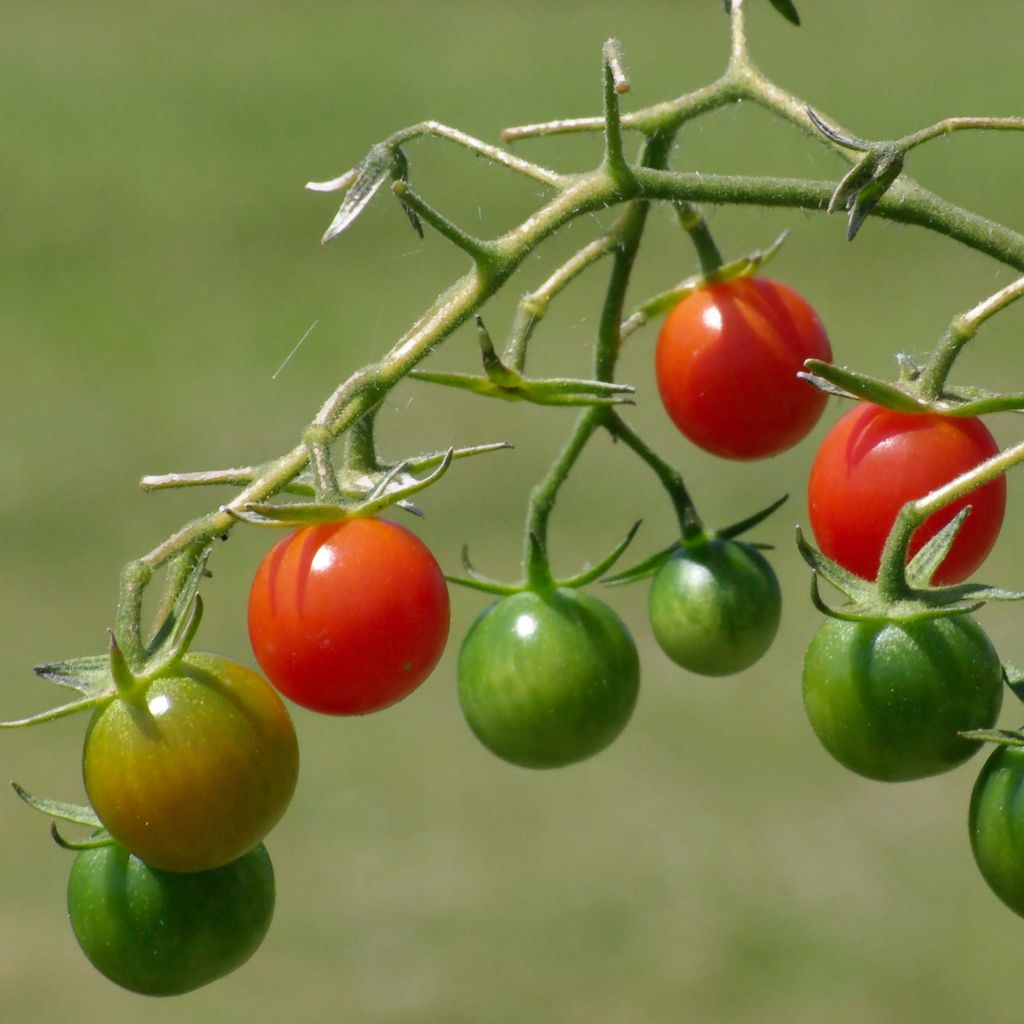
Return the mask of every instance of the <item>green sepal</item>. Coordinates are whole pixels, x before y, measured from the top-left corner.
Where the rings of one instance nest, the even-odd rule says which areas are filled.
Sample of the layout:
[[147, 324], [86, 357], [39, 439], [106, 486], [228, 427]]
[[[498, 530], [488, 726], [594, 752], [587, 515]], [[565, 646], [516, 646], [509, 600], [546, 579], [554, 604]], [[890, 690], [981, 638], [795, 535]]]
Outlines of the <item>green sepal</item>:
[[1018, 700], [1024, 703], [1024, 671], [1011, 664], [1003, 663], [1003, 676], [1006, 686], [1011, 690]]
[[676, 540], [667, 547], [655, 553], [629, 569], [610, 577], [603, 579], [602, 583], [611, 586], [622, 585], [636, 582], [654, 575], [673, 554], [684, 546], [681, 540]]
[[934, 404], [935, 411], [940, 412], [944, 415], [964, 417], [974, 417], [999, 412], [1024, 410], [1024, 393], [998, 393], [975, 387], [958, 386], [945, 390], [941, 399]]
[[52, 818], [96, 829], [103, 829], [103, 824], [91, 807], [37, 797], [31, 794], [16, 782], [12, 781], [11, 785], [18, 796], [28, 805], [34, 809]]
[[382, 144], [376, 144], [357, 167], [358, 174], [347, 192], [335, 217], [322, 237], [322, 244], [329, 242], [346, 230], [363, 211], [384, 183], [402, 169], [403, 160], [395, 148]]
[[75, 689], [80, 694], [77, 698], [67, 703], [21, 719], [0, 722], [0, 728], [17, 728], [43, 723], [95, 708], [106, 703], [118, 693], [112, 674], [109, 654], [93, 656], [86, 656], [35, 666], [34, 670], [40, 677], [57, 684]]
[[116, 841], [109, 833], [103, 830], [92, 834], [89, 838], [80, 840], [70, 840], [64, 837], [60, 832], [55, 821], [52, 821], [50, 827], [51, 836], [56, 844], [63, 849], [76, 852], [115, 845]]
[[898, 412], [911, 413], [929, 412], [929, 406], [897, 386], [858, 372], [839, 367], [831, 363], [815, 359], [808, 359], [803, 363], [807, 370], [797, 375], [824, 391], [846, 397], [854, 397]]
[[[787, 493], [763, 509], [741, 520], [726, 527], [713, 530], [713, 536], [724, 539], [733, 539], [749, 531], [767, 519], [788, 500], [789, 495]], [[753, 545], [762, 548], [772, 546], [760, 545]]]
[[464, 544], [461, 551], [461, 562], [465, 576], [445, 575], [445, 581], [461, 586], [494, 595], [505, 596], [521, 592], [525, 588], [525, 584], [505, 584], [491, 578], [477, 571], [469, 559], [468, 546]]
[[239, 510], [224, 506], [225, 511], [239, 520], [253, 525], [282, 528], [297, 528], [374, 515], [396, 504], [422, 516], [422, 511], [406, 500], [409, 496], [426, 488], [438, 481], [448, 470], [454, 457], [454, 449], [449, 448], [441, 457], [432, 471], [423, 477], [415, 477], [408, 472], [409, 462], [404, 461], [391, 466], [376, 478], [366, 475], [373, 485], [370, 490], [361, 497], [350, 502], [331, 504], [320, 502], [294, 502], [282, 504], [252, 503]]
[[814, 572], [815, 576], [821, 576], [853, 602], [868, 603], [876, 590], [872, 583], [857, 576], [820, 552], [807, 541], [799, 525], [796, 529], [796, 540], [798, 551], [803, 559]]
[[[403, 460], [399, 463], [382, 465], [375, 468], [362, 467], [350, 469], [343, 466], [338, 475], [339, 487], [344, 495], [362, 499], [376, 490], [379, 494], [382, 481], [387, 481], [385, 486], [393, 491], [399, 491], [404, 487], [414, 484], [420, 479], [416, 474], [436, 467], [449, 458], [455, 460], [512, 448], [512, 444], [506, 440], [471, 446], [432, 451]], [[296, 477], [296, 482], [308, 496], [314, 494], [314, 485], [311, 473], [305, 472]]]
[[147, 657], [144, 673], [151, 675], [167, 668], [181, 657], [189, 648], [197, 630], [202, 616], [202, 603], [199, 596], [199, 591], [202, 581], [207, 574], [207, 564], [213, 547], [208, 544], [196, 549], [188, 549], [180, 555], [181, 563], [172, 567], [169, 582], [177, 587], [171, 607], [158, 627], [146, 649]]
[[866, 152], [872, 149], [872, 142], [840, 132], [826, 122], [809, 106], [805, 106], [805, 111], [815, 128], [833, 142], [845, 148]]
[[[699, 274], [687, 278], [671, 289], [653, 296], [642, 304], [637, 312], [647, 321], [670, 311], [683, 299], [705, 287], [751, 276], [778, 254], [790, 231], [784, 230], [767, 249], [753, 251], [723, 264], [708, 274]], [[634, 313], [628, 320], [632, 319], [638, 314]]]
[[886, 148], [879, 152], [871, 167], [871, 176], [867, 183], [862, 186], [848, 203], [849, 213], [847, 233], [847, 239], [852, 242], [865, 220], [902, 172], [904, 160], [902, 152]]
[[[755, 527], [765, 520], [788, 500], [788, 495], [784, 495], [765, 508], [741, 520], [723, 528], [709, 530], [699, 527], [682, 539], [677, 540], [665, 548], [655, 553], [629, 569], [615, 575], [603, 579], [602, 583], [612, 586], [633, 583], [654, 575], [675, 552], [683, 548], [700, 546], [715, 538], [731, 540]], [[771, 545], [751, 545], [763, 549], [770, 549]]]
[[929, 585], [933, 576], [949, 552], [963, 524], [971, 510], [971, 506], [967, 506], [929, 540], [923, 546], [907, 564], [905, 570], [905, 579], [912, 588], [921, 588]]
[[999, 729], [988, 729], [986, 730], [974, 730], [964, 731], [957, 734], [966, 739], [981, 742], [989, 742], [1005, 746], [1024, 747], [1024, 732]]
[[582, 406], [633, 404], [635, 391], [632, 386], [605, 381], [570, 378], [554, 378], [542, 379], [530, 378], [506, 367], [503, 373], [495, 376], [482, 376], [451, 372], [413, 371], [408, 375], [413, 379], [469, 391], [475, 394], [512, 402], [524, 401], [539, 405]]
[[[409, 183], [408, 163], [404, 153], [401, 149], [396, 147], [393, 151], [394, 155], [394, 165], [392, 171], [392, 181], [402, 181], [407, 187]], [[421, 240], [425, 237], [421, 220], [417, 214], [410, 206], [399, 199], [401, 205], [408, 218], [413, 229]]]
[[792, 0], [770, 0], [771, 4], [779, 14], [789, 22], [798, 27], [801, 25], [801, 20], [798, 12]]
[[55, 662], [37, 665], [33, 669], [36, 675], [58, 685], [70, 687], [79, 690], [84, 696], [95, 696], [109, 691], [112, 684], [110, 669], [109, 653], [99, 655], [78, 657]]
[[643, 520], [637, 520], [631, 527], [625, 536], [604, 559], [585, 571], [567, 579], [556, 581], [557, 586], [563, 588], [576, 589], [596, 581], [615, 564], [628, 547], [634, 538]]
[[257, 503], [248, 504], [240, 511], [226, 506], [225, 510], [233, 517], [250, 525], [284, 528], [297, 528], [339, 521], [351, 517], [347, 510], [339, 506], [312, 502], [283, 504]]
[[951, 604], [970, 602], [976, 606], [993, 601], [1001, 601], [1006, 602], [1024, 600], [1024, 592], [1007, 590], [981, 583], [963, 583], [946, 586], [932, 587], [915, 592], [926, 594], [928, 599], [943, 604]]

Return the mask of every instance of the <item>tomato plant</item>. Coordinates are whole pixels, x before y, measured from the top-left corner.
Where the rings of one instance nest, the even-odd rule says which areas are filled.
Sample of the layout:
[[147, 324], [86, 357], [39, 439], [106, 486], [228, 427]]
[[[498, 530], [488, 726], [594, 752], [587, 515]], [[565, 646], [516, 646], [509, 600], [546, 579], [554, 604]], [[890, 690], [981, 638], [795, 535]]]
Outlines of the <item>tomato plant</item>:
[[[939, 773], [970, 757], [1003, 699], [999, 659], [967, 612], [981, 602], [1023, 596], [978, 584], [932, 587], [964, 579], [984, 558], [999, 530], [1006, 497], [1000, 473], [1024, 460], [1024, 443], [1001, 454], [976, 415], [1024, 409], [1024, 392], [948, 384], [952, 365], [986, 320], [1024, 296], [1024, 276], [956, 315], [925, 361], [901, 352], [894, 382], [832, 364], [828, 336], [811, 306], [788, 286], [756, 275], [779, 246], [722, 259], [701, 203], [846, 213], [850, 240], [871, 217], [932, 230], [1018, 270], [1024, 267], [1024, 236], [953, 204], [902, 176], [914, 149], [960, 129], [1021, 130], [1024, 118], [948, 118], [892, 140], [853, 137], [773, 82], [749, 59], [745, 0], [725, 0], [732, 36], [724, 73], [696, 91], [622, 113], [630, 85], [620, 44], [610, 39], [602, 50], [599, 114], [507, 128], [502, 139], [601, 132], [602, 159], [581, 169], [557, 170], [429, 118], [369, 143], [348, 170], [310, 189], [344, 194], [322, 240], [336, 239], [373, 201], [397, 199], [426, 246], [446, 239], [469, 266], [380, 356], [336, 382], [284, 453], [255, 452], [232, 467], [144, 477], [146, 490], [217, 486], [232, 490], [123, 567], [107, 651], [38, 665], [39, 675], [78, 691], [77, 699], [3, 728], [93, 711], [83, 754], [84, 783], [96, 810], [21, 795], [50, 816], [95, 830], [86, 844], [105, 843], [104, 827], [125, 848], [83, 856], [72, 911], [83, 946], [114, 976], [142, 991], [181, 991], [207, 977], [188, 958], [205, 947], [169, 912], [92, 933], [93, 881], [117, 908], [137, 878], [143, 912], [160, 908], [161, 892], [202, 907], [205, 892], [185, 888], [257, 857], [257, 844], [283, 813], [296, 782], [298, 750], [288, 712], [269, 682], [224, 658], [188, 653], [199, 626], [201, 587], [213, 549], [243, 525], [297, 528], [261, 561], [250, 591], [247, 623], [255, 656], [278, 691], [305, 707], [340, 716], [385, 709], [414, 690], [437, 665], [450, 628], [446, 577], [414, 534], [377, 516], [439, 481], [459, 459], [512, 447], [503, 441], [444, 447], [459, 427], [426, 418], [423, 435], [389, 463], [377, 448], [376, 424], [394, 410], [397, 387], [447, 386], [483, 399], [576, 410], [564, 443], [530, 494], [522, 535], [523, 579], [508, 584], [482, 576], [465, 557], [462, 584], [502, 597], [474, 622], [459, 652], [458, 693], [467, 722], [486, 747], [516, 765], [546, 769], [583, 760], [610, 744], [628, 722], [639, 693], [638, 651], [619, 617], [580, 587], [654, 577], [648, 607], [656, 639], [677, 664], [714, 676], [743, 670], [764, 653], [778, 628], [780, 595], [775, 575], [755, 548], [732, 542], [777, 504], [718, 531], [708, 528], [683, 473], [634, 422], [635, 387], [620, 378], [620, 358], [635, 334], [668, 309], [654, 355], [658, 389], [669, 418], [697, 446], [728, 459], [753, 460], [786, 451], [813, 429], [829, 394], [880, 402], [855, 409], [825, 440], [810, 479], [810, 516], [824, 553], [797, 541], [814, 574], [812, 601], [831, 618], [816, 634], [804, 662], [803, 700], [819, 740], [841, 763], [870, 778], [900, 781]], [[677, 539], [617, 578], [606, 576], [636, 534], [567, 580], [553, 575], [549, 525], [564, 483], [588, 464], [583, 455], [600, 435], [652, 473], [676, 515]], [[679, 164], [677, 141], [695, 118], [741, 103], [756, 106], [849, 165], [838, 183], [733, 173]], [[453, 204], [481, 215], [460, 226], [427, 192], [429, 176], [409, 171], [419, 139], [457, 146], [530, 182], [524, 196], [544, 195], [522, 220], [485, 239], [484, 203]], [[541, 376], [531, 347], [558, 296], [600, 263], [608, 272], [598, 310], [571, 320], [592, 343], [585, 370], [566, 376]], [[657, 203], [671, 210], [695, 251], [696, 274], [674, 285], [657, 259], [650, 293], [634, 295], [645, 232]], [[483, 309], [512, 278], [528, 285], [504, 327], [501, 351], [483, 320]], [[455, 370], [429, 364], [436, 349], [474, 321], [478, 335], [470, 364]], [[39, 499], [68, 492], [50, 453], [13, 482], [42, 483]], [[540, 246], [571, 225], [581, 245], [534, 278]], [[610, 464], [602, 464], [596, 503], [635, 497]], [[205, 957], [211, 977], [242, 955], [220, 940]], [[850, 599], [842, 610], [824, 607], [819, 576]], [[771, 0], [775, 10], [799, 24], [793, 0]], [[486, 311], [493, 327], [506, 309], [500, 302]], [[153, 961], [177, 973], [162, 981]], [[198, 373], [194, 358], [171, 361]], [[54, 506], [75, 516], [75, 500]]]
[[92, 964], [115, 983], [139, 994], [162, 996], [183, 994], [213, 981], [243, 965], [259, 947], [270, 926], [275, 902], [274, 874], [270, 858], [262, 844], [230, 863], [211, 870], [194, 873], [168, 872], [149, 866], [118, 844], [78, 852], [70, 872], [67, 897], [70, 921], [78, 943]]
[[[899, 509], [907, 502], [922, 497], [999, 452], [999, 447], [985, 425], [977, 418], [906, 414], [863, 402], [846, 413], [824, 438], [811, 469], [808, 485], [808, 510], [815, 537], [824, 553], [864, 579], [873, 579], [878, 571], [880, 554]], [[982, 563], [996, 541], [1004, 517], [1007, 483], [1002, 475], [930, 516], [914, 535], [907, 554], [911, 556], [968, 504], [972, 508], [952, 547], [933, 579], [937, 585], [965, 580]]]
[[205, 653], [189, 653], [168, 673], [146, 683], [132, 699], [115, 698], [94, 714], [86, 735], [83, 757], [84, 782], [91, 804], [112, 836], [147, 864], [171, 871], [192, 872], [211, 869], [237, 859], [255, 846], [281, 817], [291, 800], [298, 774], [298, 746], [289, 714], [276, 693], [257, 673], [225, 658]]
[[411, 693], [431, 672], [443, 652], [449, 630], [449, 601], [445, 579], [430, 550], [410, 531], [391, 521], [372, 518], [358, 518], [296, 531], [278, 543], [261, 562], [251, 588], [248, 607], [249, 634], [255, 656], [273, 684], [288, 698], [309, 709], [330, 714], [363, 714], [385, 708]]
[[803, 663], [803, 694], [805, 709], [816, 735], [828, 752], [852, 772], [881, 781], [904, 781], [938, 774], [959, 765], [978, 749], [979, 743], [959, 737], [958, 732], [992, 727], [1001, 707], [1003, 684], [1000, 660], [982, 628], [966, 614], [951, 617], [910, 619], [906, 621], [826, 619], [812, 638]]
[[973, 789], [969, 812], [969, 836], [975, 859], [983, 877], [996, 895], [1016, 913], [1024, 915], [1024, 747], [1013, 744], [997, 746], [984, 764]]
[[639, 664], [635, 643], [619, 617], [603, 602], [578, 591], [559, 589], [549, 593], [525, 591], [506, 597], [484, 610], [472, 626], [461, 647], [458, 665], [458, 696], [467, 721], [480, 741], [498, 756], [517, 765], [534, 768], [555, 768], [585, 759], [609, 745], [625, 727], [633, 711], [639, 688]]
[[774, 571], [759, 551], [749, 545], [731, 540], [713, 538], [695, 546], [683, 546], [664, 563], [653, 579], [649, 597], [649, 613], [653, 632], [663, 651], [681, 667], [703, 675], [718, 676], [736, 673], [751, 666], [768, 650], [776, 634], [781, 616], [781, 594]]
[[657, 385], [664, 407], [677, 428], [697, 446], [722, 457], [745, 460], [771, 457], [797, 444], [814, 426], [824, 409], [826, 396], [796, 376], [807, 358], [830, 360], [831, 351], [827, 335], [813, 308], [793, 290], [776, 281], [763, 278], [742, 278], [698, 289], [678, 303], [664, 321], [658, 339], [655, 362]]

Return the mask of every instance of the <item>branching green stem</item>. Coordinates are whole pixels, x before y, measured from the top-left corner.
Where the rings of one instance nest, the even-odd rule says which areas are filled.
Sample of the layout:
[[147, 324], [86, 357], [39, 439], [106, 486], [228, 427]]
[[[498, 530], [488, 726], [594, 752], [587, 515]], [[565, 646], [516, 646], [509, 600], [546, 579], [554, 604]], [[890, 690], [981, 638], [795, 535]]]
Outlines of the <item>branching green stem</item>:
[[[620, 57], [606, 51], [606, 116], [558, 121], [507, 130], [505, 141], [540, 135], [605, 130], [607, 159], [593, 172], [567, 176], [521, 159], [432, 120], [395, 133], [384, 145], [393, 149], [428, 134], [454, 142], [495, 163], [556, 190], [556, 194], [517, 227], [492, 241], [473, 239], [439, 216], [399, 179], [405, 202], [473, 256], [477, 265], [442, 294], [380, 360], [354, 373], [329, 396], [312, 421], [325, 445], [346, 431], [371, 409], [431, 351], [477, 311], [548, 237], [572, 220], [609, 207], [632, 204], [623, 236], [610, 234], [590, 244], [547, 281], [535, 309], [524, 298], [510, 344], [511, 355], [521, 359], [532, 327], [549, 299], [606, 252], [617, 252], [603, 320], [610, 323], [612, 309], [619, 308], [636, 250], [624, 234], [635, 227], [637, 242], [649, 202], [746, 204], [824, 211], [834, 190], [833, 182], [780, 178], [686, 173], [662, 169], [677, 129], [704, 114], [740, 101], [753, 101], [850, 162], [856, 155], [822, 135], [810, 120], [804, 101], [770, 83], [748, 58], [741, 0], [731, 4], [733, 43], [728, 69], [719, 80], [677, 99], [624, 115], [618, 113], [617, 90], [623, 81]], [[278, 458], [243, 470], [147, 478], [147, 488], [219, 482], [243, 485], [229, 503], [188, 523], [122, 571], [116, 626], [117, 641], [132, 668], [139, 668], [145, 654], [140, 622], [143, 593], [155, 570], [192, 545], [203, 545], [232, 529], [245, 509], [295, 485], [296, 477], [310, 466], [310, 446], [302, 442]], [[870, 215], [929, 228], [1024, 272], [1024, 236], [954, 205], [905, 178], [899, 178]], [[596, 425], [614, 425], [610, 410], [594, 408], [582, 413], [562, 457], [533, 495], [530, 518], [542, 541], [554, 496]], [[663, 151], [662, 159], [652, 160], [650, 148], [636, 165], [628, 164], [621, 152], [621, 129], [638, 130]], [[617, 319], [614, 332], [603, 327], [596, 361], [605, 379], [611, 379], [621, 337]], [[351, 186], [357, 175], [350, 173], [311, 188], [325, 190]], [[954, 118], [944, 131], [976, 126]], [[991, 119], [987, 127], [1011, 127], [1004, 119]]]
[[706, 219], [699, 207], [689, 202], [675, 203], [675, 210], [679, 224], [688, 234], [696, 250], [702, 273], [709, 276], [722, 265], [722, 256], [714, 240]]

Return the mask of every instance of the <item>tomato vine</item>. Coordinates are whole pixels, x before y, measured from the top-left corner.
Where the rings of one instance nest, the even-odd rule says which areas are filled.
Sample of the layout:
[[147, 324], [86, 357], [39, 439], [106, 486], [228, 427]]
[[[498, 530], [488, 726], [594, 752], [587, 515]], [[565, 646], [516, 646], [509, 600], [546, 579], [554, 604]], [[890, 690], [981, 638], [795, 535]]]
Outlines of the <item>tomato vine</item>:
[[[829, 394], [864, 400], [897, 415], [969, 428], [972, 416], [1024, 408], [1024, 396], [953, 386], [948, 377], [961, 351], [988, 319], [1024, 295], [1024, 277], [956, 317], [923, 364], [903, 356], [894, 382], [832, 364], [828, 341], [812, 309], [795, 293], [763, 278], [749, 281], [783, 243], [726, 261], [700, 208], [707, 203], [846, 213], [850, 241], [874, 218], [924, 227], [1024, 272], [1024, 235], [949, 202], [905, 176], [910, 152], [936, 138], [964, 130], [1021, 130], [1024, 118], [952, 117], [890, 141], [856, 137], [765, 76], [749, 56], [745, 0], [726, 0], [732, 44], [723, 76], [686, 95], [625, 114], [619, 107], [631, 87], [620, 43], [610, 39], [602, 50], [602, 114], [509, 128], [503, 141], [599, 132], [604, 150], [596, 168], [561, 173], [431, 120], [378, 141], [352, 170], [308, 189], [345, 194], [322, 242], [337, 239], [379, 194], [392, 193], [418, 233], [434, 230], [463, 253], [471, 265], [378, 360], [349, 375], [323, 402], [291, 450], [247, 467], [145, 477], [145, 490], [229, 484], [235, 496], [192, 520], [124, 568], [107, 652], [38, 666], [40, 676], [78, 691], [70, 703], [2, 727], [22, 726], [90, 710], [83, 769], [92, 808], [18, 794], [40, 812], [90, 830], [86, 839], [57, 841], [79, 852], [71, 886], [72, 922], [86, 953], [117, 982], [147, 993], [187, 991], [246, 960], [266, 930], [273, 903], [273, 875], [260, 842], [288, 805], [297, 774], [297, 744], [285, 707], [261, 678], [226, 659], [191, 652], [202, 609], [199, 593], [214, 542], [241, 524], [294, 529], [258, 571], [249, 606], [253, 647], [271, 682], [298, 703], [336, 715], [376, 711], [409, 694], [436, 665], [448, 634], [447, 580], [497, 596], [462, 643], [458, 693], [468, 724], [489, 749], [516, 765], [547, 769], [583, 760], [607, 746], [629, 722], [639, 688], [638, 652], [624, 623], [581, 586], [654, 578], [649, 606], [657, 640], [672, 659], [693, 672], [721, 676], [750, 667], [772, 643], [779, 621], [780, 592], [772, 568], [755, 545], [738, 541], [782, 502], [715, 529], [705, 523], [681, 473], [643, 438], [624, 413], [634, 389], [616, 379], [623, 344], [656, 317], [670, 315], [662, 337], [692, 343], [698, 323], [721, 335], [729, 301], [743, 323], [714, 373], [741, 387], [713, 392], [718, 429], [763, 433], [750, 445], [697, 437], [675, 386], [685, 374], [677, 362], [658, 370], [666, 407], [683, 432], [711, 451], [740, 459], [771, 456], [807, 434]], [[804, 661], [804, 704], [821, 743], [844, 765], [875, 780], [918, 779], [957, 766], [987, 740], [1015, 749], [1024, 739], [993, 730], [1005, 683], [1021, 688], [969, 615], [981, 602], [1023, 597], [941, 571], [965, 530], [966, 505], [1002, 487], [1001, 474], [1024, 459], [1024, 444], [945, 467], [927, 493], [893, 497], [867, 569], [840, 556], [818, 529], [822, 552], [797, 538], [812, 573], [812, 603], [827, 616]], [[376, 515], [394, 505], [416, 513], [413, 496], [442, 479], [456, 461], [508, 447], [481, 443], [386, 461], [377, 448], [374, 422], [390, 391], [405, 378], [493, 399], [580, 408], [562, 449], [528, 496], [523, 534], [522, 580], [504, 583], [481, 574], [464, 554], [463, 576], [444, 575], [418, 539]], [[622, 443], [658, 478], [679, 527], [664, 548], [628, 569], [609, 575], [636, 533], [636, 524], [610, 554], [567, 579], [555, 577], [549, 556], [549, 527], [559, 494], [592, 439], [601, 432]], [[155, 899], [191, 888], [211, 900], [248, 858], [262, 878], [263, 900], [241, 945], [225, 940], [210, 972], [197, 971], [187, 955], [169, 977], [151, 977], [132, 942], [119, 921], [108, 922], [96, 865], [111, 865]], [[699, 173], [669, 167], [678, 132], [706, 114], [743, 102], [755, 103], [850, 165], [841, 181]], [[410, 184], [408, 147], [426, 137], [458, 146], [554, 193], [519, 225], [494, 238], [479, 238], [452, 220]], [[527, 373], [530, 345], [552, 302], [579, 277], [606, 259], [610, 265], [588, 376], [544, 379]], [[480, 311], [547, 239], [581, 217], [610, 208], [619, 216], [520, 300], [503, 348], [497, 346]], [[650, 210], [669, 203], [695, 251], [699, 272], [629, 308], [627, 301]], [[1003, 899], [1019, 910], [1018, 865], [982, 843], [989, 798], [981, 794], [972, 820], [979, 864]], [[420, 365], [459, 327], [474, 320], [480, 347], [481, 372], [438, 372]], [[143, 602], [160, 569], [167, 571], [151, 630], [143, 623]], [[757, 302], [785, 322], [774, 333], [754, 324]], [[847, 598], [842, 607], [828, 607], [818, 588], [822, 578]], [[771, 351], [760, 365], [740, 367], [758, 339]], [[150, 921], [142, 941], [162, 949], [169, 937]], [[105, 928], [129, 951], [108, 961]], [[170, 939], [187, 949], [188, 924], [177, 921]], [[800, 20], [790, 0], [771, 2], [794, 25]], [[916, 530], [943, 508], [947, 514], [910, 545]], [[987, 775], [1018, 767], [1013, 749]], [[772, 361], [794, 339], [801, 342], [782, 364]], [[785, 403], [783, 424], [766, 422]]]

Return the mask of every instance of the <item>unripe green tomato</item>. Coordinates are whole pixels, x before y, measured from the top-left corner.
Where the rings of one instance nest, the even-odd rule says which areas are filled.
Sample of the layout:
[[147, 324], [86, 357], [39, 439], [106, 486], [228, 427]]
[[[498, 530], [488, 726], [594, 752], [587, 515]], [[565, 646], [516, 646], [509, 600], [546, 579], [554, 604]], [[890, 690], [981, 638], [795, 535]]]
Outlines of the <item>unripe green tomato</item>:
[[992, 753], [982, 768], [972, 793], [969, 814], [969, 835], [975, 859], [982, 875], [995, 894], [1013, 911], [1024, 916], [1024, 748], [1001, 744]]
[[725, 539], [713, 539], [695, 548], [685, 547], [674, 553], [661, 567], [654, 578], [649, 595], [649, 613], [653, 632], [663, 651], [677, 664], [695, 673], [712, 676], [730, 675], [752, 666], [768, 650], [778, 630], [781, 612], [781, 594], [776, 576], [767, 560], [752, 546]]
[[275, 689], [254, 671], [220, 656], [190, 652], [171, 671], [147, 684], [136, 701], [117, 698], [95, 712], [87, 731], [83, 754], [83, 778], [91, 804], [111, 836], [153, 867], [186, 872], [209, 870], [237, 859], [261, 841], [282, 815], [292, 797], [298, 774], [298, 745], [290, 717]]
[[973, 755], [981, 744], [959, 737], [958, 732], [992, 727], [998, 718], [1003, 690], [1001, 663], [986, 634], [969, 615], [899, 621], [882, 619], [853, 621], [828, 618], [814, 635], [805, 656], [803, 671], [803, 700], [812, 727], [825, 748], [849, 770], [879, 781], [903, 781], [926, 777], [952, 769]]
[[553, 768], [582, 760], [604, 749], [619, 735], [631, 716], [637, 698], [639, 683], [639, 661], [635, 644], [621, 619], [603, 602], [575, 590], [561, 589], [545, 594], [528, 591], [507, 596], [485, 610], [473, 624], [462, 645], [458, 665], [459, 697], [463, 712], [474, 733], [495, 755], [522, 767]]
[[267, 851], [261, 844], [229, 865], [198, 873], [169, 872], [151, 868], [118, 844], [81, 851], [73, 863], [68, 886], [68, 910], [73, 931], [85, 955], [100, 972], [122, 987], [144, 995], [163, 996], [183, 994], [226, 975], [246, 962], [260, 945], [270, 925], [275, 903], [274, 873]]

